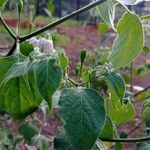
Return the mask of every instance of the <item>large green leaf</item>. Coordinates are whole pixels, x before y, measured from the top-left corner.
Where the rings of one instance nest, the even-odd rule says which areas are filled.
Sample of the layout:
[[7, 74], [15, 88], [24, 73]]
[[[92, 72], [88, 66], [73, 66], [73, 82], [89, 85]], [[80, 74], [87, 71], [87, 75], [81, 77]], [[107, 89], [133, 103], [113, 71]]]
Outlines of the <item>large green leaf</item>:
[[35, 77], [38, 89], [43, 98], [48, 102], [50, 108], [51, 107], [52, 99], [51, 101], [52, 94], [56, 91], [59, 86], [61, 81], [62, 75], [61, 67], [60, 67], [58, 62], [56, 61], [58, 60], [52, 59], [46, 59], [48, 58], [41, 60], [35, 64]]
[[107, 0], [107, 1], [98, 6], [98, 11], [102, 19], [106, 22], [108, 26], [114, 28], [114, 23], [115, 9], [115, 2], [114, 4], [113, 0]]
[[84, 88], [78, 87], [80, 88], [75, 88], [65, 89], [62, 93], [60, 99], [59, 106], [60, 104], [60, 113], [62, 120], [63, 121], [65, 130], [68, 137], [75, 150], [91, 150], [95, 143], [97, 138], [101, 132], [104, 126], [105, 122], [106, 115], [104, 105], [104, 100], [102, 96], [98, 94], [95, 90]]
[[10, 80], [1, 87], [0, 92], [0, 107], [14, 117], [18, 119], [23, 119], [28, 115], [34, 112], [38, 107], [42, 101], [42, 99], [38, 92], [38, 91], [34, 82], [34, 78], [33, 73], [32, 73], [28, 75], [28, 79], [29, 85], [28, 87], [23, 77], [20, 77], [14, 78]]
[[111, 120], [109, 116], [107, 116], [105, 125], [103, 129], [101, 135], [100, 133], [99, 138], [113, 138], [113, 131], [114, 133], [113, 129], [113, 125]]
[[4, 80], [2, 81], [6, 82], [11, 79], [17, 77], [22, 76], [23, 74], [23, 76], [27, 74], [27, 73], [30, 69], [33, 64], [34, 63], [30, 62], [27, 58], [25, 61], [21, 62], [17, 62], [12, 65], [13, 66], [9, 68], [4, 77]]
[[117, 27], [117, 31], [118, 35], [115, 40], [112, 47], [112, 51], [110, 56], [109, 59], [112, 64], [116, 69], [127, 65], [130, 63], [138, 56], [142, 49], [143, 45], [143, 31], [142, 24], [140, 21], [139, 17], [134, 14], [130, 13], [125, 13], [120, 21], [118, 22]]
[[113, 106], [111, 101], [109, 99], [106, 104], [107, 104], [106, 106], [107, 112], [112, 121], [117, 125], [124, 123], [125, 123], [129, 122], [133, 120], [135, 116], [135, 112], [134, 105], [130, 102], [129, 102], [126, 104], [121, 104], [119, 100], [116, 104], [116, 108], [113, 107], [115, 106]]
[[107, 71], [109, 72], [105, 73], [105, 76], [104, 74], [106, 82], [111, 94], [111, 100], [113, 105], [115, 106], [115, 105], [118, 100], [122, 103], [123, 99], [125, 95], [125, 91], [126, 89], [124, 80], [117, 72], [113, 71]]
[[11, 55], [13, 56], [5, 57], [1, 57], [0, 60], [0, 82], [1, 82], [4, 76], [8, 70], [14, 63], [18, 61], [18, 59], [17, 55]]
[[69, 140], [68, 137], [67, 137], [65, 132], [63, 128], [62, 130], [59, 131], [54, 140], [54, 150], [74, 150], [74, 149]]

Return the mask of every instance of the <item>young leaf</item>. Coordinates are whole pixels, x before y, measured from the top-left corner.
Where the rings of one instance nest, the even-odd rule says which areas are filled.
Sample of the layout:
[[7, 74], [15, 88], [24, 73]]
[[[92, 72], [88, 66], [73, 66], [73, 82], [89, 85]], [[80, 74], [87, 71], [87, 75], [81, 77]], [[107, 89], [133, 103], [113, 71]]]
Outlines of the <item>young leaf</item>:
[[29, 42], [25, 41], [26, 42], [22, 42], [20, 45], [20, 51], [23, 55], [28, 56], [29, 56], [29, 55], [34, 49], [33, 45], [29, 44]]
[[124, 80], [119, 74], [114, 71], [109, 71], [104, 75], [105, 77], [105, 79], [108, 87], [111, 94], [111, 100], [114, 107], [115, 105], [118, 100], [122, 103], [123, 101], [123, 99], [125, 95], [125, 91], [126, 89]]
[[126, 13], [122, 16], [124, 17], [118, 22], [117, 27], [117, 31], [118, 35], [115, 40], [112, 47], [112, 51], [110, 56], [109, 59], [112, 64], [116, 69], [126, 66], [130, 63], [138, 56], [142, 49], [143, 45], [143, 31], [142, 24], [139, 18], [139, 17], [134, 14], [130, 13]]
[[102, 19], [106, 22], [108, 26], [113, 28], [114, 30], [114, 23], [115, 9], [115, 2], [114, 4], [113, 0], [107, 0], [107, 1], [98, 6], [98, 11]]
[[80, 54], [80, 57], [81, 65], [83, 65], [85, 59], [87, 54], [85, 53], [87, 53], [86, 50], [82, 50]]
[[98, 136], [101, 132], [105, 123], [106, 114], [104, 106], [104, 100], [102, 96], [98, 94], [95, 90], [84, 88], [78, 87], [80, 88], [76, 88], [66, 89], [64, 90], [61, 95], [59, 104], [60, 106], [60, 114], [63, 121], [65, 130], [68, 137], [75, 150], [91, 150], [91, 149], [94, 145]]
[[51, 107], [51, 103], [52, 103], [51, 99], [52, 95], [58, 88], [60, 84], [62, 76], [62, 72], [58, 62], [54, 59], [44, 59], [40, 61], [35, 64], [35, 72], [34, 70], [35, 75], [36, 83], [39, 91], [42, 97], [48, 102], [49, 106], [50, 107]]
[[14, 78], [8, 81], [0, 90], [0, 107], [3, 109], [15, 118], [19, 119], [23, 119], [28, 115], [34, 112], [38, 107], [42, 101], [42, 99], [38, 91], [34, 82], [34, 77], [32, 71], [29, 75], [28, 73], [28, 81], [30, 86], [30, 90], [28, 87], [23, 77], [20, 77]]
[[25, 140], [27, 140], [29, 143], [32, 142], [32, 138], [38, 134], [38, 132], [34, 126], [29, 123], [25, 122], [27, 123], [22, 124], [19, 129], [19, 132], [24, 136]]
[[122, 124], [120, 123], [125, 123], [129, 122], [133, 120], [135, 116], [135, 112], [134, 105], [130, 102], [126, 103], [128, 104], [122, 104], [122, 106], [119, 100], [116, 104], [116, 108], [113, 107], [115, 106], [113, 106], [111, 101], [109, 99], [106, 104], [106, 106], [107, 112], [112, 121], [117, 125]]
[[68, 66], [69, 62], [69, 60], [67, 56], [66, 56], [64, 52], [60, 52], [59, 55], [60, 63], [63, 70], [66, 70]]

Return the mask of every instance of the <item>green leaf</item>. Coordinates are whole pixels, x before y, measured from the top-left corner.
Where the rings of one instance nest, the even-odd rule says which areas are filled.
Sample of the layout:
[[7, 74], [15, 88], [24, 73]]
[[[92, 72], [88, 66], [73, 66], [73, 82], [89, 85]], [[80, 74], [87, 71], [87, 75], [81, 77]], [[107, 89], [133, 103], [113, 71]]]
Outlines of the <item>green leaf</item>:
[[150, 127], [150, 98], [146, 100], [143, 102], [142, 112], [142, 116], [147, 127]]
[[108, 87], [111, 94], [111, 100], [114, 107], [116, 103], [118, 100], [122, 103], [120, 104], [122, 104], [124, 96], [125, 96], [125, 91], [126, 89], [124, 80], [117, 72], [113, 71], [107, 71], [104, 76], [105, 76], [105, 79]]
[[0, 57], [0, 82], [1, 82], [4, 76], [8, 70], [12, 65], [18, 61], [18, 59], [17, 55], [11, 55], [13, 56], [5, 57]]
[[38, 132], [34, 126], [29, 123], [25, 122], [27, 123], [22, 124], [19, 129], [19, 132], [24, 136], [25, 140], [29, 142], [29, 143], [32, 142], [32, 138], [38, 134]]
[[82, 50], [80, 54], [80, 56], [81, 66], [82, 66], [86, 57], [87, 53], [87, 51], [86, 50]]
[[133, 120], [135, 116], [135, 112], [134, 105], [130, 102], [129, 102], [126, 104], [121, 104], [119, 100], [116, 104], [116, 108], [113, 107], [115, 106], [113, 106], [111, 101], [109, 100], [107, 100], [106, 106], [107, 112], [112, 121], [117, 125], [124, 123], [125, 123], [129, 122]]
[[118, 22], [117, 27], [117, 31], [118, 35], [115, 40], [112, 47], [112, 51], [110, 56], [109, 59], [112, 64], [116, 69], [126, 66], [130, 63], [138, 56], [142, 49], [143, 45], [143, 31], [142, 24], [140, 21], [139, 17], [134, 14], [130, 13], [125, 13], [120, 21]]
[[136, 4], [134, 3], [138, 0], [116, 0], [119, 2], [125, 5], [131, 5]]
[[60, 63], [63, 70], [66, 70], [68, 66], [69, 62], [69, 60], [67, 56], [66, 56], [64, 52], [60, 52], [59, 55]]
[[0, 0], [0, 8], [3, 6], [6, 1], [7, 0]]
[[111, 120], [109, 116], [107, 116], [105, 125], [103, 129], [101, 135], [100, 133], [99, 138], [113, 138], [113, 131], [114, 133], [113, 129], [113, 125]]
[[11, 79], [14, 78], [21, 76], [22, 76], [26, 75], [29, 70], [31, 67], [33, 63], [31, 62], [27, 59], [25, 61], [21, 62], [17, 62], [12, 65], [13, 66], [9, 68], [4, 77], [4, 80], [2, 81], [6, 82]]
[[31, 52], [35, 49], [34, 48], [32, 44], [28, 44], [30, 43], [26, 41], [24, 43], [23, 41], [20, 45], [20, 51], [23, 55], [28, 56], [29, 56], [30, 52]]
[[53, 93], [57, 90], [59, 86], [61, 81], [62, 75], [61, 67], [60, 67], [58, 62], [54, 59], [46, 59], [48, 58], [41, 60], [35, 64], [35, 77], [37, 86], [40, 93], [43, 98], [48, 102], [49, 108], [51, 108], [52, 104], [52, 97]]
[[109, 31], [109, 26], [108, 28], [107, 24], [103, 23], [100, 23], [98, 27], [98, 31], [101, 33], [105, 33]]
[[29, 88], [27, 85], [23, 77], [20, 77], [14, 78], [10, 80], [5, 84], [4, 84], [0, 90], [0, 107], [14, 117], [18, 119], [23, 119], [28, 115], [34, 112], [38, 107], [42, 101], [42, 99], [38, 92], [38, 91], [34, 82], [34, 77], [32, 71], [28, 76]]
[[107, 1], [103, 3], [97, 7], [98, 9], [98, 11], [102, 19], [106, 22], [108, 26], [113, 28], [114, 30], [114, 23], [115, 9], [115, 2], [114, 4], [113, 0], [107, 0]]
[[54, 140], [54, 150], [74, 150], [74, 149], [69, 140], [67, 136], [66, 135], [64, 128], [63, 130], [60, 130], [56, 136]]
[[150, 47], [144, 46], [143, 48], [143, 52], [147, 55], [150, 54]]
[[123, 150], [123, 145], [119, 142], [117, 142], [115, 146], [115, 150]]
[[104, 126], [105, 122], [106, 115], [104, 105], [104, 100], [102, 96], [98, 94], [95, 90], [84, 88], [78, 87], [80, 88], [75, 88], [65, 89], [62, 93], [60, 99], [59, 106], [60, 104], [60, 113], [62, 120], [63, 121], [65, 130], [68, 137], [75, 150], [91, 150], [91, 149], [94, 145], [98, 136], [101, 132]]

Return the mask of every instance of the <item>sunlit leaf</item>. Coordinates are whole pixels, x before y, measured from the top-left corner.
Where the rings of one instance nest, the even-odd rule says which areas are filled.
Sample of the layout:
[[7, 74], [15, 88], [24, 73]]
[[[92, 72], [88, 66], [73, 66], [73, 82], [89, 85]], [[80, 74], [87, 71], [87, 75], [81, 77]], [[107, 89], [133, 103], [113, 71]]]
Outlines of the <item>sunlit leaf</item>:
[[107, 0], [107, 1], [98, 6], [98, 11], [102, 19], [106, 22], [108, 26], [114, 28], [114, 23], [115, 9], [115, 2], [114, 4], [113, 0]]
[[113, 106], [111, 101], [109, 99], [106, 104], [107, 104], [106, 106], [107, 112], [112, 121], [117, 125], [124, 123], [125, 123], [129, 122], [133, 120], [135, 116], [135, 112], [134, 105], [130, 102], [126, 103], [128, 104], [122, 104], [122, 106], [119, 100], [116, 104], [116, 108], [113, 107], [115, 106]]
[[109, 59], [112, 64], [116, 69], [127, 66], [130, 63], [138, 56], [141, 51], [143, 47], [143, 31], [142, 24], [139, 18], [139, 17], [134, 14], [130, 13], [125, 13], [117, 25], [117, 31], [118, 35], [115, 40], [112, 47], [112, 51], [110, 56]]

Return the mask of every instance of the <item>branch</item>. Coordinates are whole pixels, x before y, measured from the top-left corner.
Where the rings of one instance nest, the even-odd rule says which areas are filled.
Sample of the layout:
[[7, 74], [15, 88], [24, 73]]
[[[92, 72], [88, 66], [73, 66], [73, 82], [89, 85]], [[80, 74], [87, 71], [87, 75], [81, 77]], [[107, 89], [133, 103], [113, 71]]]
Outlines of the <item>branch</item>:
[[12, 55], [16, 48], [16, 41], [15, 41], [12, 47], [8, 53], [7, 56], [8, 56]]
[[109, 139], [105, 138], [100, 138], [101, 141], [108, 142], [125, 142], [130, 143], [141, 142], [150, 141], [150, 136], [146, 136], [148, 137], [134, 138], [107, 138]]
[[108, 0], [96, 0], [98, 1], [93, 2], [88, 5], [87, 5], [84, 7], [83, 7], [80, 9], [71, 13], [70, 14], [55, 21], [51, 23], [36, 31], [27, 35], [20, 37], [20, 42], [22, 42], [33, 37], [38, 35], [45, 31], [54, 27], [68, 20], [77, 15], [87, 11], [91, 9], [92, 8], [93, 8], [98, 5], [103, 3]]
[[150, 84], [149, 86], [142, 90], [138, 92], [131, 96], [132, 98], [135, 97], [136, 97], [142, 93], [148, 90], [149, 88], [150, 90]]
[[16, 41], [16, 36], [15, 35], [7, 25], [3, 19], [1, 15], [0, 16], [0, 20], [2, 24], [5, 28], [12, 38]]

